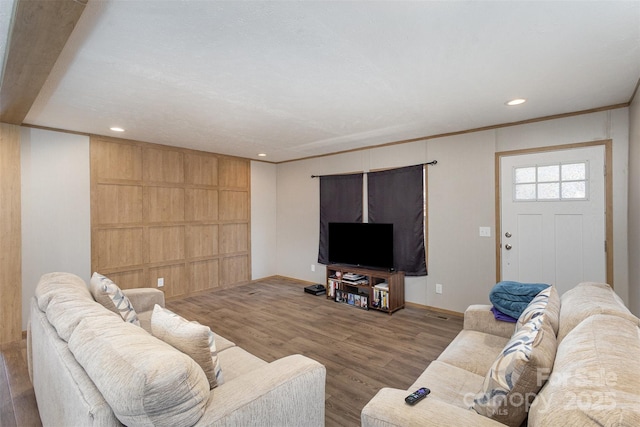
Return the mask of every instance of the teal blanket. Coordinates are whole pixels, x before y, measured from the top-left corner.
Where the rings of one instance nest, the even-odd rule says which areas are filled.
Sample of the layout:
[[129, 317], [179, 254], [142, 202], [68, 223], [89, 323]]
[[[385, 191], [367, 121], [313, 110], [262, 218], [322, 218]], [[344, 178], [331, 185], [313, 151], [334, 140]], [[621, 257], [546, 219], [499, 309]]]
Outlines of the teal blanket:
[[533, 298], [541, 291], [550, 286], [549, 284], [535, 283], [523, 283], [511, 281], [503, 281], [496, 284], [491, 291], [489, 297], [490, 301], [499, 311], [517, 319], [521, 314]]

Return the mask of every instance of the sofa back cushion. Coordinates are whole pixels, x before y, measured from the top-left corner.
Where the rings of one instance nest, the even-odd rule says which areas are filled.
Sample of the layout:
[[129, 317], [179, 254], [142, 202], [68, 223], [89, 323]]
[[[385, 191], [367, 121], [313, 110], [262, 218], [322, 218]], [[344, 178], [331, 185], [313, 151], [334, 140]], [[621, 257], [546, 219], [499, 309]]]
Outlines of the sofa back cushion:
[[70, 350], [109, 404], [117, 418], [125, 425], [148, 426], [189, 426], [195, 424], [203, 415], [209, 396], [209, 384], [203, 371], [192, 359], [169, 345], [155, 338], [142, 329], [114, 316], [102, 319], [84, 319], [75, 329], [68, 343]]
[[606, 314], [615, 315], [629, 320], [639, 325], [639, 319], [632, 314], [619, 297], [608, 284], [589, 282], [584, 282], [563, 294], [561, 299], [560, 322], [558, 333], [558, 341], [561, 342], [568, 333], [579, 324], [590, 316], [597, 314]]
[[35, 295], [38, 308], [44, 312], [49, 322], [55, 329], [61, 339], [68, 341], [75, 328], [83, 319], [91, 317], [108, 317], [117, 316], [94, 301], [84, 281], [77, 276], [69, 273], [50, 273], [42, 276], [36, 288]]
[[554, 367], [549, 379], [532, 404], [529, 414], [528, 423], [529, 427], [541, 427], [561, 425], [582, 426], [640, 426], [640, 330], [634, 321], [612, 315], [593, 315], [576, 326], [559, 344]]
[[53, 297], [62, 293], [70, 297], [74, 297], [80, 299], [86, 299], [94, 301], [83, 279], [71, 273], [59, 272], [54, 272], [42, 275], [36, 287], [35, 294], [38, 306], [42, 312], [46, 312], [47, 308]]
[[556, 336], [549, 322], [544, 320], [545, 314], [532, 319], [515, 332], [495, 361], [485, 378], [482, 389], [475, 397], [473, 408], [476, 412], [506, 425], [516, 427], [520, 426], [526, 417], [529, 406], [542, 386], [545, 378], [541, 378], [540, 372], [548, 373], [553, 365], [556, 349]]

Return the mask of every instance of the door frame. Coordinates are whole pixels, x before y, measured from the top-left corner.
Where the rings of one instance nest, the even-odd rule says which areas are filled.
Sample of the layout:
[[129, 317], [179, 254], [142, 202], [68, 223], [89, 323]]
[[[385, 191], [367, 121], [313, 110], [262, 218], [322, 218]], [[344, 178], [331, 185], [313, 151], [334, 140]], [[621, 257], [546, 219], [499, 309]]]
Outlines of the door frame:
[[501, 242], [502, 238], [501, 225], [501, 190], [500, 186], [501, 178], [501, 160], [503, 157], [527, 154], [534, 154], [553, 151], [559, 151], [571, 149], [598, 146], [604, 146], [605, 150], [605, 169], [604, 173], [605, 199], [605, 240], [606, 266], [606, 279], [608, 284], [613, 288], [614, 284], [613, 259], [613, 212], [612, 147], [612, 139], [595, 141], [532, 148], [498, 152], [495, 153], [495, 215], [496, 221], [495, 225], [496, 235], [495, 245], [496, 265], [496, 282], [501, 281], [502, 263], [502, 257]]

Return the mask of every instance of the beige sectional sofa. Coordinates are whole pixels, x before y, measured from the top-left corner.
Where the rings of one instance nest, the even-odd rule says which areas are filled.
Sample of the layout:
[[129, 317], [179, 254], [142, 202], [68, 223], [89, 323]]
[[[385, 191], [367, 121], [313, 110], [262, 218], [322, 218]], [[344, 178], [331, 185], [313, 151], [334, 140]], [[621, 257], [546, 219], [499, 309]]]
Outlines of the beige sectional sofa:
[[[433, 361], [411, 387], [405, 390], [383, 388], [361, 411], [362, 426], [518, 426], [525, 422], [530, 427], [565, 426], [604, 426], [615, 427], [640, 426], [640, 320], [631, 313], [607, 284], [583, 283], [559, 297], [554, 287], [549, 289], [547, 303], [528, 319], [519, 318], [516, 325], [496, 320], [488, 305], [472, 305], [465, 311], [463, 329], [437, 360]], [[504, 358], [529, 322], [536, 322], [538, 329], [529, 346], [530, 352], [512, 372], [507, 365], [514, 361]], [[429, 387], [432, 394], [414, 406], [407, 405], [403, 398], [419, 387]], [[506, 371], [507, 391], [502, 393], [499, 376]], [[485, 405], [495, 398], [501, 404], [493, 408]], [[487, 399], [486, 388], [500, 390]]]
[[136, 311], [140, 326], [127, 322], [117, 313], [96, 302], [84, 281], [75, 275], [64, 273], [53, 273], [42, 276], [32, 300], [27, 342], [29, 369], [43, 426], [186, 425], [207, 426], [249, 425], [270, 426], [324, 426], [326, 368], [316, 361], [300, 355], [293, 355], [268, 363], [249, 353], [223, 337], [213, 334], [220, 368], [225, 382], [212, 389], [207, 376], [193, 358], [150, 334], [153, 308], [164, 307], [163, 292], [153, 289], [135, 289], [123, 291]]

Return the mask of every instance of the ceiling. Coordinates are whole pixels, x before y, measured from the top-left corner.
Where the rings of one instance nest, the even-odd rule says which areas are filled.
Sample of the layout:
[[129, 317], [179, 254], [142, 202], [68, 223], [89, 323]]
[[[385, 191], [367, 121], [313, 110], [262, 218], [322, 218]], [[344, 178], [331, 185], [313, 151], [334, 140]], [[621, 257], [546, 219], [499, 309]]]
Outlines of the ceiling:
[[[24, 124], [145, 141], [250, 158], [279, 162], [406, 140], [628, 103], [640, 79], [640, 1], [587, 1], [583, 2], [499, 1], [329, 1], [89, 0], [69, 29], [44, 78], [19, 120]], [[6, 49], [4, 71], [10, 66], [13, 38], [44, 31], [32, 14], [19, 21], [28, 31], [0, 34], [0, 55]], [[4, 74], [0, 93], [9, 103], [21, 101], [22, 94], [10, 98], [7, 92], [19, 78]], [[12, 10], [13, 0], [0, 0], [0, 27]], [[504, 102], [514, 98], [527, 98], [527, 103], [509, 108]], [[126, 130], [117, 134], [108, 129], [115, 125]]]

